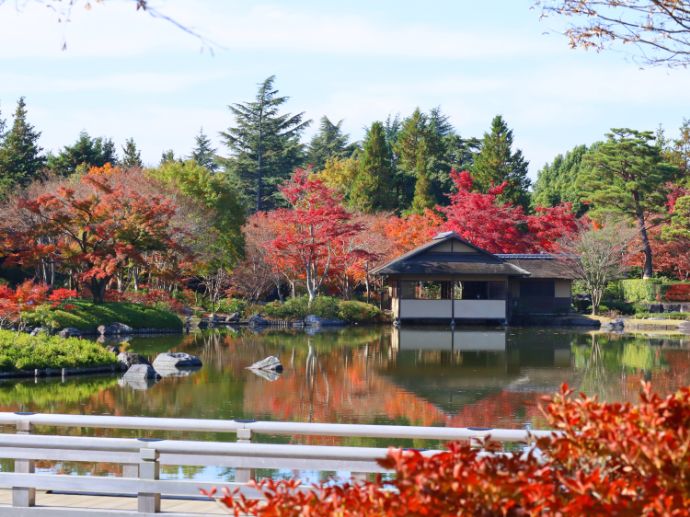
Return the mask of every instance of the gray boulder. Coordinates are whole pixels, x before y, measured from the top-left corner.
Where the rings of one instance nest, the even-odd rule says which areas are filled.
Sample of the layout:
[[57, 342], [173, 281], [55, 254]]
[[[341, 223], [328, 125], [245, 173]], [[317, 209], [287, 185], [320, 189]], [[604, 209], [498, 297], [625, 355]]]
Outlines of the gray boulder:
[[117, 360], [122, 370], [128, 371], [132, 366], [137, 365], [151, 365], [147, 358], [138, 354], [131, 352], [119, 352], [117, 356]]
[[150, 365], [142, 364], [135, 364], [130, 367], [120, 380], [120, 385], [129, 387], [138, 390], [145, 390], [151, 387], [161, 377]]
[[257, 314], [250, 316], [247, 322], [250, 327], [260, 327], [267, 326], [269, 325], [269, 321]]
[[156, 380], [160, 378], [160, 376], [154, 369], [151, 365], [145, 364], [134, 364], [126, 371], [123, 377], [124, 380], [144, 380], [148, 379], [152, 380]]
[[116, 322], [111, 324], [105, 325], [100, 325], [97, 329], [99, 334], [106, 336], [113, 335], [130, 334], [134, 333], [134, 329], [126, 324]]
[[620, 332], [624, 330], [625, 323], [623, 319], [619, 318], [603, 324], [600, 329], [607, 331]]
[[202, 366], [202, 363], [199, 357], [185, 353], [168, 352], [159, 354], [152, 363], [153, 368], [157, 371], [172, 370], [183, 368], [198, 368]]
[[31, 336], [36, 336], [40, 334], [50, 334], [50, 332], [48, 328], [42, 327], [37, 327], [33, 329], [32, 329], [30, 333]]
[[256, 362], [247, 368], [251, 370], [279, 372], [277, 373], [283, 372], [283, 367], [280, 361], [277, 357], [273, 356], [268, 356], [266, 358]]
[[80, 330], [72, 327], [68, 327], [63, 329], [58, 333], [59, 336], [63, 338], [76, 337], [81, 337], [82, 334]]

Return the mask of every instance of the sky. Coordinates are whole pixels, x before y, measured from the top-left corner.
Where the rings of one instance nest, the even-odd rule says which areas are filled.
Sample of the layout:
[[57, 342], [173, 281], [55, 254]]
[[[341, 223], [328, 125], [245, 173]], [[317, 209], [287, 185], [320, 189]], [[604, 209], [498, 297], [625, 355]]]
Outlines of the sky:
[[120, 148], [128, 137], [134, 138], [146, 164], [156, 165], [163, 151], [173, 149], [176, 155], [188, 155], [201, 128], [213, 139], [220, 155], [227, 154], [218, 133], [234, 123], [227, 105], [253, 99], [258, 82], [273, 74], [280, 93], [291, 97], [284, 109], [293, 113], [302, 111], [314, 121], [304, 140], [311, 137], [321, 115], [342, 123], [353, 140], [361, 140], [366, 126], [391, 114], [407, 115], [419, 106], [423, 111], [440, 105], [462, 137], [481, 137], [496, 114], [502, 114], [514, 132], [515, 143], [530, 162], [530, 177], [560, 152], [601, 139], [612, 126], [654, 131], [661, 124], [672, 138], [685, 117], [690, 119], [690, 69], [643, 68], [625, 51], [597, 53], [571, 49], [560, 32], [563, 21], [541, 18], [529, 0], [500, 0], [478, 2], [470, 0], [350, 0], [343, 2], [320, 0], [151, 0], [156, 9], [204, 36], [206, 44], [165, 21], [135, 10], [132, 0], [93, 1], [91, 9], [75, 6], [68, 23], [36, 0], [10, 0], [0, 4], [0, 110], [7, 119], [20, 95], [26, 97], [30, 121], [42, 132], [41, 146], [53, 152], [75, 141], [83, 129], [93, 136], [111, 137]]

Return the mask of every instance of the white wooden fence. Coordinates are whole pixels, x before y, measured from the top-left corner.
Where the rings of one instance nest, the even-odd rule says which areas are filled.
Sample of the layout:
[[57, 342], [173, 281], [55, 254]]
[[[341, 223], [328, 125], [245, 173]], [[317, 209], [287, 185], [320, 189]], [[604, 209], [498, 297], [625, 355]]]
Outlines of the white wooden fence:
[[[199, 490], [213, 487], [239, 489], [248, 496], [259, 497], [258, 493], [246, 484], [257, 468], [321, 471], [348, 471], [356, 477], [366, 473], [385, 472], [376, 462], [387, 454], [386, 448], [255, 443], [251, 439], [257, 435], [315, 436], [324, 437], [361, 437], [385, 439], [460, 440], [479, 441], [488, 435], [495, 441], [527, 443], [551, 432], [522, 430], [308, 423], [97, 416], [13, 413], [0, 413], [0, 425], [14, 426], [16, 433], [0, 434], [0, 458], [14, 459], [14, 472], [0, 472], [0, 488], [12, 489], [12, 507], [0, 507], [0, 515], [27, 516], [38, 514], [59, 516], [76, 515], [101, 516], [114, 515], [112, 511], [90, 510], [86, 513], [56, 508], [34, 508], [36, 490], [64, 491], [103, 494], [137, 494], [139, 515], [160, 512], [161, 496], [199, 496]], [[35, 426], [163, 431], [231, 433], [237, 441], [217, 442], [203, 441], [97, 437], [32, 434]], [[123, 477], [85, 476], [35, 473], [35, 461], [61, 461], [95, 463], [111, 463], [123, 465]], [[160, 480], [160, 465], [182, 465], [228, 467], [236, 469], [235, 481], [207, 483], [190, 480]], [[423, 454], [433, 454], [438, 451], [427, 450]]]

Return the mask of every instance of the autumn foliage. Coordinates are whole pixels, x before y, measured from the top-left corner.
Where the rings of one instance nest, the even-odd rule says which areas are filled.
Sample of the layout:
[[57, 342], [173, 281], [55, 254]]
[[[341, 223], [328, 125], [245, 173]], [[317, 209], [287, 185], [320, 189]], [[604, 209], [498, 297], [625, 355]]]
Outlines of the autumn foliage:
[[32, 312], [42, 305], [49, 304], [53, 307], [58, 307], [65, 301], [70, 299], [76, 297], [76, 291], [62, 288], [56, 289], [51, 291], [49, 286], [44, 284], [37, 284], [30, 280], [27, 280], [13, 289], [5, 285], [0, 285], [0, 326], [5, 323], [17, 324], [20, 320], [23, 314]]
[[453, 515], [483, 516], [566, 515], [654, 515], [687, 516], [690, 512], [690, 386], [664, 398], [652, 393], [648, 384], [642, 388], [639, 404], [603, 403], [582, 394], [576, 398], [565, 385], [559, 393], [548, 399], [543, 411], [551, 427], [559, 432], [537, 441], [536, 446], [522, 453], [486, 455], [485, 450], [497, 452], [497, 445], [488, 440], [484, 451], [459, 442], [449, 444], [446, 451], [428, 457], [417, 450], [391, 449], [382, 465], [395, 471], [395, 478], [387, 482], [380, 477], [372, 482], [321, 485], [305, 491], [296, 480], [281, 481], [265, 480], [255, 483], [266, 501], [249, 500], [238, 493], [225, 492], [220, 500], [236, 515], [247, 514], [267, 517], [332, 515], [351, 516], [430, 516]]

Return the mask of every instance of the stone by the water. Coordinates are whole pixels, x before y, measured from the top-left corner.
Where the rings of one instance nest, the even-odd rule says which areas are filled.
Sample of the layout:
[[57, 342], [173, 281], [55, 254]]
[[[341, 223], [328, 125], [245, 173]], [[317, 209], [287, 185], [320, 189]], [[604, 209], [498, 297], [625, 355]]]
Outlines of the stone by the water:
[[134, 365], [151, 365], [147, 358], [139, 354], [131, 352], [119, 352], [117, 356], [117, 360], [122, 370], [128, 370]]
[[63, 338], [76, 337], [80, 337], [82, 334], [80, 330], [76, 328], [72, 327], [67, 327], [59, 331], [58, 335]]
[[151, 365], [145, 364], [134, 364], [124, 373], [123, 380], [126, 382], [132, 381], [135, 382], [139, 382], [145, 380], [156, 380], [160, 378], [160, 376], [154, 369]]
[[202, 362], [199, 357], [190, 354], [178, 352], [168, 352], [159, 354], [152, 363], [153, 368], [157, 371], [166, 370], [171, 370], [181, 368], [197, 368], [202, 366]]
[[278, 358], [274, 356], [269, 356], [264, 359], [256, 362], [247, 368], [252, 370], [273, 371], [279, 373], [283, 372], [283, 368], [282, 364]]
[[134, 328], [122, 323], [116, 322], [111, 324], [105, 325], [101, 325], [97, 327], [98, 333], [105, 336], [111, 335], [126, 334], [130, 334], [134, 332]]

